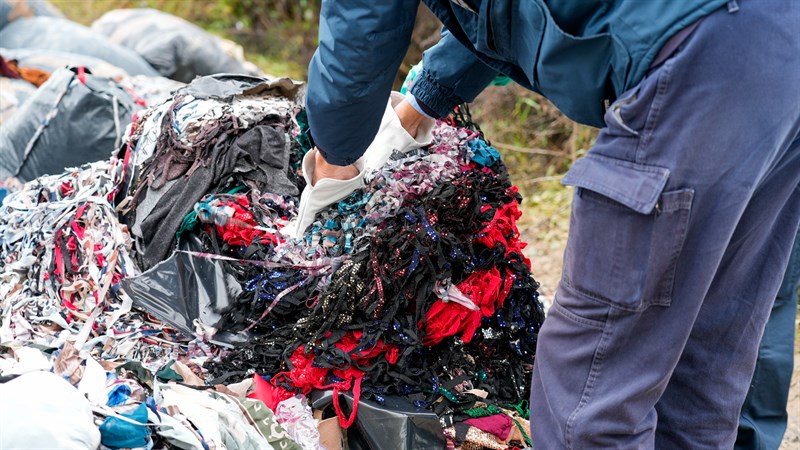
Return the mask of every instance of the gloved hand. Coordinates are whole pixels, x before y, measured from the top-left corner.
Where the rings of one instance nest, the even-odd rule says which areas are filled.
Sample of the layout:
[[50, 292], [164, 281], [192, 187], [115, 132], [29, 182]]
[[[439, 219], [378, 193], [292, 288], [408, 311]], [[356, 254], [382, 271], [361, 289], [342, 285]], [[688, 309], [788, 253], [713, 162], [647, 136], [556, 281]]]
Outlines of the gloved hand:
[[404, 127], [395, 109], [406, 98], [401, 94], [397, 92], [392, 92], [381, 122], [377, 135], [363, 155], [365, 170], [377, 170], [386, 163], [394, 150], [405, 152], [428, 145], [433, 141], [432, 130], [435, 124], [435, 120], [424, 117], [417, 113], [419, 123], [416, 129], [416, 136], [412, 136]]
[[323, 174], [316, 174], [316, 161], [318, 150], [314, 149], [305, 155], [303, 162], [303, 174], [307, 184], [301, 196], [298, 215], [283, 231], [284, 235], [299, 238], [303, 236], [306, 229], [314, 220], [316, 214], [327, 206], [341, 200], [357, 189], [364, 187], [364, 176], [367, 168], [374, 170], [383, 166], [389, 158], [394, 150], [404, 152], [430, 144], [432, 140], [432, 131], [435, 121], [412, 111], [417, 117], [410, 121], [416, 129], [416, 139], [405, 129], [395, 109], [404, 99], [403, 94], [392, 92], [383, 116], [377, 135], [365, 152], [363, 157], [354, 164], [357, 174], [351, 178], [343, 180], [331, 178], [325, 178]]
[[287, 227], [283, 229], [282, 234], [292, 237], [299, 238], [303, 236], [306, 229], [314, 220], [317, 213], [326, 207], [343, 199], [364, 185], [364, 170], [362, 158], [354, 163], [357, 173], [351, 178], [343, 180], [327, 178], [314, 179], [318, 151], [315, 147], [304, 156], [302, 166], [303, 175], [307, 184], [301, 195], [298, 216]]

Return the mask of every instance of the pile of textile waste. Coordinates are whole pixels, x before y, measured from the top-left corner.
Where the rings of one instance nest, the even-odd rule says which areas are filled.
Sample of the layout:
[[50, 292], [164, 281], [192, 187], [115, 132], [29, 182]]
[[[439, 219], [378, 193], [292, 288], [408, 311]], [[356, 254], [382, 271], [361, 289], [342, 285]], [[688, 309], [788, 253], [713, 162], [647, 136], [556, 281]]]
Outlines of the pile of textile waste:
[[[321, 212], [300, 240], [281, 233], [297, 213], [298, 194], [305, 187], [299, 164], [312, 145], [301, 103], [302, 88], [292, 80], [226, 75], [200, 77], [151, 108], [133, 110], [123, 141], [115, 144], [111, 158], [7, 187], [0, 214], [0, 384], [37, 385], [54, 391], [52, 399], [61, 398], [64, 379], [81, 394], [85, 432], [76, 437], [83, 445], [110, 448], [342, 448], [342, 432], [349, 448], [377, 448], [404, 439], [416, 448], [512, 448], [530, 445], [527, 400], [537, 334], [544, 315], [516, 224], [521, 199], [495, 149], [462, 120], [438, 122], [431, 146], [395, 155], [380, 169], [366, 174], [366, 186]], [[53, 371], [56, 379], [26, 381], [36, 370]]]

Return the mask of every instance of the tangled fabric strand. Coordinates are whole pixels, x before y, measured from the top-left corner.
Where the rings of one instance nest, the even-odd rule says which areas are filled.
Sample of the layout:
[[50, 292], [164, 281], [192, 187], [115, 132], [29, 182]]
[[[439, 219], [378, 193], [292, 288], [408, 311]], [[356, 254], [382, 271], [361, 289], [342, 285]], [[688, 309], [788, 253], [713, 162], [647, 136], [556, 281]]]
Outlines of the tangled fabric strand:
[[[139, 113], [129, 129], [125, 155], [26, 184], [6, 198], [0, 209], [0, 294], [3, 313], [0, 341], [37, 344], [52, 349], [53, 370], [77, 384], [96, 359], [111, 368], [136, 396], [127, 395], [125, 407], [154, 400], [156, 380], [181, 379], [204, 387], [249, 379], [270, 393], [263, 401], [271, 407], [317, 390], [330, 389], [341, 427], [356, 422], [360, 398], [383, 404], [388, 396], [401, 396], [437, 414], [451, 442], [468, 447], [466, 436], [484, 436], [462, 424], [480, 414], [509, 414], [525, 442], [526, 406], [537, 335], [544, 315], [517, 223], [521, 198], [498, 154], [470, 122], [468, 111], [435, 126], [433, 143], [426, 148], [394, 154], [384, 166], [366, 175], [366, 186], [318, 214], [305, 236], [291, 240], [281, 232], [297, 213], [297, 193], [303, 189], [298, 163], [311, 144], [303, 111], [279, 92], [252, 90], [218, 98], [193, 95], [191, 85], [164, 103]], [[231, 297], [208, 324], [193, 316], [187, 318], [196, 336], [182, 336], [169, 325], [169, 311], [140, 309], [144, 302], [119, 285], [148, 276], [142, 268], [156, 267], [176, 248], [189, 258], [213, 261], [227, 289], [223, 294], [195, 279], [191, 289], [176, 291], [180, 280], [166, 280], [176, 304], [225, 295]], [[213, 343], [219, 331], [250, 338], [225, 349]], [[339, 404], [339, 392], [352, 391], [352, 411], [346, 415]], [[17, 361], [3, 350], [0, 373]], [[297, 404], [287, 417], [307, 416]]]
[[[286, 390], [285, 396], [322, 388], [352, 390], [358, 380], [362, 397], [381, 401], [385, 395], [417, 396], [419, 406], [431, 405], [440, 396], [451, 406], [439, 412], [450, 415], [462, 405], [470, 405], [470, 389], [485, 389], [496, 404], [507, 405], [527, 399], [527, 380], [532, 363], [538, 329], [544, 316], [530, 271], [530, 262], [523, 254], [516, 221], [520, 217], [518, 192], [510, 183], [500, 158], [477, 158], [492, 163], [489, 168], [474, 161], [475, 149], [483, 155], [492, 150], [473, 132], [439, 124], [433, 147], [403, 155], [397, 153], [384, 168], [370, 175], [370, 185], [322, 213], [303, 241], [289, 241], [277, 246], [272, 257], [343, 256], [348, 258], [330, 275], [308, 279], [304, 290], [287, 294], [282, 301], [287, 309], [270, 317], [273, 325], [258, 328], [262, 334], [246, 347], [235, 349], [224, 363], [211, 365], [211, 372], [222, 376], [233, 364], [237, 370], [273, 374], [277, 364], [261, 365], [257, 363], [281, 353], [285, 369], [272, 379], [273, 385]], [[457, 373], [468, 383], [469, 389], [450, 390], [443, 385]], [[249, 273], [250, 282], [263, 279], [265, 275]], [[248, 320], [239, 313], [240, 327]], [[287, 316], [294, 317], [294, 323], [280, 319]], [[225, 326], [238, 326], [230, 319]]]

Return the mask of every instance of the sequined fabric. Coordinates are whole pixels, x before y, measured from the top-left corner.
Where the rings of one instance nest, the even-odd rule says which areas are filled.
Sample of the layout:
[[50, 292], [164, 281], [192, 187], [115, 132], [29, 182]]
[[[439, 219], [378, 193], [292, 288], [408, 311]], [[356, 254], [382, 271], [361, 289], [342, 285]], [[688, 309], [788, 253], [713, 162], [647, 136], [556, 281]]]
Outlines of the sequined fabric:
[[[521, 199], [496, 151], [473, 129], [442, 122], [435, 127], [433, 145], [407, 153], [395, 153], [383, 167], [367, 174], [365, 187], [321, 212], [302, 239], [288, 239], [281, 231], [297, 213], [297, 194], [303, 187], [295, 165], [309, 145], [300, 107], [273, 92], [218, 99], [197, 99], [180, 92], [165, 103], [141, 112], [128, 129], [127, 151], [118, 158], [31, 182], [10, 193], [0, 209], [0, 295], [3, 299], [0, 340], [15, 344], [0, 353], [0, 374], [37, 364], [71, 379], [77, 386], [90, 374], [97, 386], [95, 400], [107, 416], [126, 413], [137, 404], [159, 402], [157, 384], [179, 379], [184, 384], [215, 386], [228, 395], [234, 383], [261, 375], [275, 404], [323, 389], [334, 390], [333, 405], [343, 428], [356, 423], [360, 398], [383, 404], [387, 396], [405, 396], [417, 407], [436, 412], [445, 427], [462, 424], [477, 409], [520, 407], [517, 419], [522, 428], [537, 335], [544, 314], [516, 224]], [[158, 254], [141, 266], [148, 247], [169, 255], [176, 242], [194, 258], [214, 259], [237, 286], [218, 323], [194, 322], [195, 336], [183, 336], [137, 307], [118, 283], [159, 262]], [[274, 167], [294, 190], [280, 192], [258, 178], [263, 173], [246, 149], [234, 163], [214, 157], [223, 154], [219, 142], [260, 130], [255, 143], [276, 140], [270, 151], [289, 153]], [[219, 396], [181, 396], [185, 404], [156, 409], [190, 432], [184, 438], [211, 442], [225, 434], [218, 423], [196, 424], [185, 411], [200, 415]], [[171, 197], [163, 193], [200, 174], [214, 173], [214, 182], [195, 184], [191, 195]], [[254, 336], [247, 344], [230, 347], [215, 344], [218, 330]], [[355, 402], [348, 416], [339, 408], [337, 392], [351, 391]], [[241, 429], [226, 397], [229, 425], [241, 437], [253, 431]], [[45, 357], [22, 349], [39, 344], [55, 353]], [[110, 406], [98, 392], [113, 388], [118, 402]], [[142, 241], [147, 230], [161, 230], [161, 241]], [[302, 431], [294, 438], [304, 440], [311, 435]], [[487, 437], [474, 431], [475, 443]], [[483, 448], [510, 444], [494, 441]]]

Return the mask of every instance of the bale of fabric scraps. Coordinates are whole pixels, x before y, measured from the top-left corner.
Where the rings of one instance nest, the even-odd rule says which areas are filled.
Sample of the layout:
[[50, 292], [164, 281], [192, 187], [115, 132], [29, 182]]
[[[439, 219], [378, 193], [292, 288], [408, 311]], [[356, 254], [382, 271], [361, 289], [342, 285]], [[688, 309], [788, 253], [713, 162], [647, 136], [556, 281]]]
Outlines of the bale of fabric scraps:
[[134, 110], [138, 108], [132, 97], [112, 80], [94, 76], [76, 69], [60, 69], [54, 73], [0, 129], [0, 178], [17, 177], [24, 181], [31, 180], [41, 175], [61, 173], [65, 168], [108, 158], [120, 145], [126, 124], [130, 122]]
[[157, 76], [158, 72], [140, 56], [131, 50], [122, 46], [109, 41], [103, 36], [84, 26], [62, 18], [52, 17], [34, 17], [16, 20], [0, 30], [0, 47], [10, 49], [37, 49], [73, 53], [94, 57], [105, 61], [124, 70], [131, 75], [140, 75]]
[[0, 0], [0, 30], [8, 24], [18, 19], [39, 16], [46, 16], [63, 18], [64, 16], [60, 11], [45, 0]]
[[233, 73], [255, 75], [261, 74], [255, 66], [246, 62], [241, 56], [226, 50], [236, 49], [236, 45], [222, 39], [181, 18], [154, 9], [142, 8], [140, 9], [123, 9], [107, 12], [92, 24], [92, 30], [107, 37], [110, 41], [133, 50], [147, 61], [163, 76], [187, 83], [199, 76], [221, 73]]
[[8, 121], [16, 112], [36, 91], [36, 87], [30, 83], [23, 80], [4, 77], [0, 77], [0, 126]]
[[91, 56], [63, 51], [35, 48], [31, 49], [25, 48], [10, 49], [6, 48], [0, 48], [0, 56], [9, 61], [15, 61], [18, 67], [39, 69], [51, 73], [61, 68], [83, 66], [94, 75], [117, 79], [123, 77], [129, 76], [126, 71], [104, 60]]
[[296, 104], [290, 100], [298, 93], [299, 85], [286, 78], [272, 79], [243, 76], [220, 75], [199, 78], [176, 92], [173, 99], [142, 114], [133, 126], [132, 165], [142, 164], [142, 172], [137, 177], [131, 211], [125, 217], [135, 238], [142, 269], [148, 269], [168, 257], [176, 247], [176, 235], [186, 216], [206, 193], [220, 191], [242, 182], [252, 190], [296, 197], [299, 191], [290, 170], [291, 120]]

